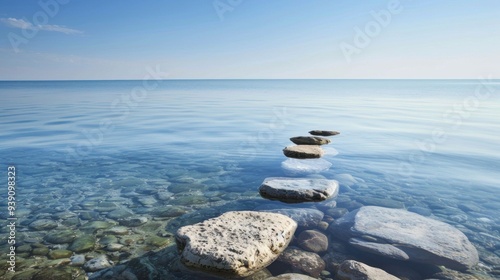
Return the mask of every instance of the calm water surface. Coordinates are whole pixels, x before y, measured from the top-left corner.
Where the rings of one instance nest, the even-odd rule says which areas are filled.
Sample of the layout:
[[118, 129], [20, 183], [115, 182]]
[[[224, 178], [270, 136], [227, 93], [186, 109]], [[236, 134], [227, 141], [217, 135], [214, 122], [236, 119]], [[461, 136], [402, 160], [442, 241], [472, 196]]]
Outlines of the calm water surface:
[[[454, 225], [465, 233], [478, 249], [481, 259], [478, 273], [493, 275], [500, 265], [500, 150], [500, 81], [458, 80], [384, 80], [380, 81], [360, 80], [246, 80], [199, 81], [153, 81], [146, 85], [137, 81], [0, 82], [0, 133], [1, 169], [7, 181], [7, 167], [12, 165], [17, 169], [16, 216], [16, 242], [26, 250], [17, 253], [18, 271], [39, 271], [53, 264], [41, 252], [37, 256], [33, 250], [39, 243], [51, 250], [67, 248], [70, 243], [54, 244], [47, 242], [47, 236], [65, 230], [71, 230], [78, 236], [89, 235], [97, 238], [95, 249], [82, 253], [90, 256], [105, 253], [116, 263], [126, 261], [163, 246], [175, 246], [171, 235], [180, 226], [215, 216], [227, 210], [244, 210], [271, 203], [258, 195], [258, 187], [264, 178], [280, 176], [307, 176], [337, 179], [341, 185], [336, 207], [352, 210], [361, 205], [401, 205], [405, 208], [428, 212], [432, 217]], [[332, 138], [324, 159], [333, 165], [327, 170], [315, 170], [318, 161], [307, 161], [310, 172], [297, 171], [297, 162], [286, 162], [281, 150], [290, 143], [289, 137], [305, 135], [312, 129], [339, 130], [341, 134]], [[130, 228], [127, 237], [118, 236], [116, 242], [125, 246], [121, 253], [105, 251], [105, 244], [99, 243], [109, 227], [119, 222], [119, 216], [108, 214], [116, 209], [149, 219], [145, 225]], [[0, 200], [2, 252], [7, 252], [7, 186]], [[38, 230], [29, 225], [40, 219], [54, 220], [58, 227]], [[88, 221], [102, 221], [106, 224], [89, 229]], [[0, 276], [10, 279], [11, 274], [2, 275], [7, 269], [3, 263]], [[84, 273], [79, 267], [70, 267], [73, 274]], [[307, 203], [286, 206], [301, 207], [316, 207]], [[66, 264], [60, 264], [61, 272]]]

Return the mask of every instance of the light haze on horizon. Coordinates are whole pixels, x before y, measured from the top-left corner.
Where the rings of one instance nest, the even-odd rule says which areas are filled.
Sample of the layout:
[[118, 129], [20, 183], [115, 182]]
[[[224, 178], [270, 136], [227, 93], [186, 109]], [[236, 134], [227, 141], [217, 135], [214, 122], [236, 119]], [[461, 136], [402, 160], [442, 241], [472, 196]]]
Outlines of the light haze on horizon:
[[86, 80], [141, 79], [148, 75], [148, 69], [160, 69], [168, 74], [169, 79], [437, 79], [475, 79], [481, 77], [500, 78], [500, 1], [490, 0], [468, 1], [463, 0], [453, 1], [408, 0], [336, 1], [319, 0], [311, 1], [287, 0], [260, 1], [238, 0], [145, 1], [45, 0], [5, 0], [0, 3], [0, 80]]

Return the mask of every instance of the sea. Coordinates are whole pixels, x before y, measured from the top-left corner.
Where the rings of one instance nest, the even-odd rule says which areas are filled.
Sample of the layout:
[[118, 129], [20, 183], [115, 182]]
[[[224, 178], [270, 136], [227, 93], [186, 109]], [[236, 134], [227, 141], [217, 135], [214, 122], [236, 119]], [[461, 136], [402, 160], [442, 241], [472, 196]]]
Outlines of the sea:
[[[87, 260], [105, 254], [111, 268], [163, 250], [171, 250], [173, 261], [159, 270], [175, 279], [196, 279], [176, 265], [175, 232], [179, 227], [215, 217], [227, 211], [254, 209], [269, 204], [297, 208], [318, 208], [314, 202], [288, 204], [261, 198], [258, 188], [266, 177], [321, 178], [338, 180], [340, 187], [335, 206], [348, 212], [367, 205], [406, 209], [452, 225], [463, 232], [478, 250], [481, 262], [469, 273], [485, 279], [498, 279], [500, 274], [500, 81], [480, 77], [476, 80], [143, 80], [109, 81], [0, 81], [0, 179], [3, 186], [0, 190], [0, 279], [42, 279], [42, 275], [54, 275], [55, 279], [82, 279], [95, 273], [84, 267], [80, 254]], [[324, 149], [326, 153], [321, 159], [299, 160], [286, 158], [282, 151], [294, 136], [307, 136], [310, 130], [334, 130], [339, 132]], [[265, 273], [273, 275], [294, 269], [272, 264]], [[121, 219], [139, 216], [143, 224], [126, 226]], [[430, 278], [431, 272], [410, 266], [421, 279]], [[90, 247], [76, 248], [75, 239], [90, 240]], [[335, 272], [327, 266], [320, 279], [332, 279]], [[324, 221], [329, 223], [338, 218], [325, 211]], [[15, 263], [8, 263], [12, 258], [11, 239], [15, 241]], [[335, 248], [352, 249], [340, 242]]]

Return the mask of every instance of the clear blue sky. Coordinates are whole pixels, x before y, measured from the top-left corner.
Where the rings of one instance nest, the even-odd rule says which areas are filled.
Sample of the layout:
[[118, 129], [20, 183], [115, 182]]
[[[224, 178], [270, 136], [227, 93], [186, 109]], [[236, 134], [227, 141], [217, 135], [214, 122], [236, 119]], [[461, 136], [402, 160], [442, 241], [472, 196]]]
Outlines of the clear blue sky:
[[[327, 0], [269, 0], [265, 1], [235, 0], [207, 0], [147, 1], [111, 0], [107, 1], [85, 0], [1, 0], [0, 5], [0, 80], [89, 79], [142, 79], [147, 73], [147, 68], [158, 67], [174, 79], [208, 78], [473, 78], [490, 75], [495, 78], [500, 78], [500, 0], [480, 0], [476, 1], [454, 0], [435, 1], [431, 0], [373, 0], [369, 1]], [[38, 2], [52, 3], [51, 9], [45, 10]], [[384, 15], [377, 22], [375, 14]], [[52, 12], [55, 2], [58, 9]]]

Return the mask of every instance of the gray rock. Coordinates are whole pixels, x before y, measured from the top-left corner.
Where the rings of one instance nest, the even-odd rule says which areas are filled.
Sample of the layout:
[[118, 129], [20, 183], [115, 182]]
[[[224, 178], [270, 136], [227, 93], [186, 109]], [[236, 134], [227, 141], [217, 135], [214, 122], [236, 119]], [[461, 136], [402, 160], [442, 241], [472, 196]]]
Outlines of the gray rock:
[[136, 200], [145, 207], [152, 207], [155, 203], [156, 205], [157, 201], [154, 197], [150, 196], [143, 196], [145, 197], [140, 197]]
[[79, 214], [80, 219], [85, 220], [98, 220], [100, 217], [99, 213], [92, 211], [84, 211]]
[[299, 137], [294, 137], [290, 138], [290, 142], [291, 140], [294, 144], [301, 145], [322, 145], [329, 144], [331, 141], [329, 139], [315, 136], [297, 136]]
[[63, 231], [52, 232], [47, 234], [44, 238], [44, 240], [50, 243], [55, 244], [60, 244], [69, 243], [73, 241], [76, 237], [76, 233], [72, 230], [61, 230]]
[[113, 219], [116, 220], [125, 218], [129, 217], [133, 215], [133, 212], [129, 211], [130, 210], [119, 208], [121, 209], [116, 209], [110, 212], [106, 215], [109, 219]]
[[104, 231], [104, 234], [119, 235], [125, 235], [129, 234], [129, 230], [127, 227], [121, 226], [114, 226]]
[[329, 209], [325, 211], [325, 215], [326, 214], [336, 219], [340, 218], [347, 214], [349, 211], [347, 209], [343, 208], [332, 208], [334, 209]]
[[318, 209], [322, 211], [326, 211], [331, 209], [335, 209], [337, 203], [336, 200], [330, 199], [332, 200], [328, 200], [318, 203], [315, 204]]
[[177, 206], [164, 206], [166, 207], [161, 207], [154, 210], [152, 213], [153, 216], [164, 217], [169, 217], [167, 218], [180, 216], [187, 213], [187, 209], [185, 207]]
[[112, 243], [116, 243], [118, 242], [118, 238], [116, 236], [112, 235], [106, 235], [102, 237], [101, 237], [98, 242], [100, 245], [104, 245], [104, 246]]
[[176, 234], [176, 242], [181, 255], [181, 262], [189, 267], [229, 277], [241, 277], [250, 275], [272, 263], [288, 245], [294, 234], [297, 224], [291, 219], [283, 215], [278, 214], [249, 211], [235, 211], [225, 213], [218, 217], [197, 224], [181, 227]]
[[70, 257], [71, 262], [70, 263], [71, 266], [82, 266], [85, 262], [85, 255], [72, 255], [74, 256]]
[[403, 210], [371, 206], [366, 206], [345, 215], [330, 225], [329, 230], [337, 237], [348, 242], [359, 249], [379, 255], [391, 258], [416, 262], [427, 263], [435, 265], [441, 265], [458, 270], [465, 270], [478, 263], [478, 255], [477, 251], [464, 234], [450, 225]]
[[265, 268], [251, 275], [241, 279], [244, 280], [261, 280], [268, 279], [268, 278], [273, 276], [270, 271]]
[[85, 231], [94, 232], [101, 229], [106, 229], [114, 225], [113, 224], [113, 223], [102, 221], [93, 221], [89, 222], [80, 227], [80, 230]]
[[39, 231], [44, 230], [49, 230], [57, 227], [58, 225], [55, 221], [48, 219], [38, 219], [40, 220], [33, 221], [33, 222], [29, 224], [29, 228], [33, 230]]
[[118, 220], [120, 224], [126, 226], [131, 227], [135, 227], [140, 226], [148, 222], [148, 218], [147, 217], [139, 216], [135, 216], [137, 217], [132, 216], [132, 217], [123, 218]]
[[103, 202], [98, 203], [95, 208], [91, 208], [89, 209], [94, 209], [99, 212], [109, 212], [114, 210], [118, 207], [116, 203], [112, 202], [103, 201]]
[[111, 243], [109, 244], [105, 247], [106, 252], [107, 251], [114, 252], [121, 250], [124, 246], [124, 245], [117, 243]]
[[48, 257], [51, 259], [58, 259], [67, 258], [71, 257], [72, 253], [72, 251], [59, 249], [55, 249], [57, 250], [53, 250], [48, 253]]
[[294, 272], [299, 272], [304, 273], [312, 277], [319, 277], [320, 273], [325, 269], [325, 263], [323, 259], [319, 255], [315, 253], [303, 251], [295, 248], [288, 248], [279, 256], [278, 261], [285, 263], [291, 266]]
[[107, 268], [111, 267], [114, 263], [108, 259], [105, 255], [101, 255], [90, 260], [84, 264], [83, 269], [88, 272], [93, 272]]
[[96, 241], [95, 237], [91, 235], [84, 235], [75, 239], [68, 248], [70, 250], [76, 253], [80, 253], [89, 251], [93, 249]]
[[297, 244], [303, 249], [312, 252], [318, 253], [326, 251], [328, 248], [328, 237], [322, 233], [318, 231], [314, 230], [305, 230], [299, 234], [297, 240]]
[[479, 278], [472, 275], [463, 273], [456, 271], [445, 269], [441, 272], [436, 273], [431, 276], [433, 279], [446, 280], [471, 280], [488, 279], [485, 277], [481, 277]]
[[388, 273], [381, 269], [369, 266], [360, 262], [352, 260], [346, 260], [341, 264], [339, 268], [335, 279], [342, 280], [398, 280], [399, 278], [392, 275]]
[[318, 201], [322, 201], [335, 196], [338, 194], [338, 182], [334, 180], [321, 179], [293, 178], [271, 177], [265, 179], [259, 189], [261, 195], [266, 198], [275, 199], [286, 202], [297, 202]]
[[295, 221], [301, 227], [313, 227], [317, 226], [319, 222], [323, 219], [324, 214], [320, 211], [315, 209], [305, 208], [285, 208], [273, 209], [259, 210], [265, 207], [258, 207], [259, 211], [265, 212], [278, 213], [289, 217]]
[[308, 133], [312, 135], [323, 136], [332, 136], [340, 134], [339, 132], [335, 131], [318, 130], [313, 130]]
[[291, 273], [285, 273], [287, 274], [282, 274], [275, 277], [271, 277], [264, 280], [315, 280], [318, 278], [313, 278], [309, 276], [301, 274]]
[[340, 266], [340, 264], [347, 260], [352, 259], [353, 257], [342, 252], [339, 252], [335, 250], [330, 250], [328, 254], [323, 255], [322, 259], [325, 261], [326, 265], [326, 269], [333, 272], [336, 272]]
[[293, 158], [303, 159], [312, 158], [319, 158], [324, 155], [324, 151], [319, 146], [309, 145], [297, 145], [295, 146], [289, 146], [283, 149], [283, 152], [286, 157]]

